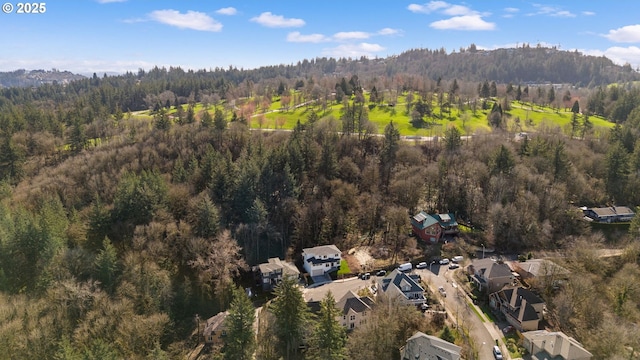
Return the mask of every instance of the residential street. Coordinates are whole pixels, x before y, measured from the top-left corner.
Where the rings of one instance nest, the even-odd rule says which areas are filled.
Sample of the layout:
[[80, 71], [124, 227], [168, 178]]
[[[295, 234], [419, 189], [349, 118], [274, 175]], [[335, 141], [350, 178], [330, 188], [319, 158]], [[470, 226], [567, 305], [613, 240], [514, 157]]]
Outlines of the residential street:
[[[447, 265], [439, 265], [435, 262], [431, 267], [431, 272], [429, 269], [415, 270], [429, 286], [432, 292], [444, 300], [444, 304], [451, 319], [464, 328], [468, 328], [471, 336], [478, 351], [479, 359], [493, 359], [492, 348], [495, 344], [495, 340], [502, 338], [500, 329], [487, 318], [484, 323], [469, 306], [474, 306], [470, 298], [459, 288], [452, 285], [453, 271], [464, 271], [461, 269], [453, 270], [449, 270]], [[500, 339], [501, 348], [503, 353], [504, 359], [510, 359], [505, 346]], [[439, 294], [438, 289], [441, 285], [446, 291], [447, 296], [443, 298]], [[478, 313], [483, 314], [479, 308]]]
[[[460, 289], [452, 285], [453, 271], [462, 271], [462, 269], [449, 270], [447, 265], [441, 266], [435, 263], [431, 266], [431, 270], [427, 269], [414, 269], [413, 272], [420, 275], [429, 286], [432, 293], [443, 300], [450, 319], [459, 326], [468, 329], [479, 355], [479, 359], [493, 359], [492, 348], [497, 339], [502, 339], [502, 334], [499, 328], [488, 319], [483, 322], [469, 306], [473, 306], [470, 298]], [[306, 301], [320, 301], [329, 290], [337, 301], [350, 290], [357, 293], [361, 289], [376, 281], [376, 277], [372, 275], [370, 280], [362, 280], [356, 277], [343, 280], [338, 280], [313, 288], [303, 288], [303, 294]], [[505, 346], [500, 340], [500, 345], [503, 352], [504, 359], [510, 359]], [[437, 290], [441, 286], [445, 288], [447, 296], [443, 298]], [[478, 312], [484, 317], [479, 307]]]

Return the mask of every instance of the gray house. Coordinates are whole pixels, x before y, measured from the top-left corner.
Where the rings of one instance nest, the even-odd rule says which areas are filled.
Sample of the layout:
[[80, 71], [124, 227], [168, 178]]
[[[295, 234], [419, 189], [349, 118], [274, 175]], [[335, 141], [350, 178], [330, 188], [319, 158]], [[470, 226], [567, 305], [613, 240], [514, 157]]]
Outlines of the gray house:
[[390, 299], [397, 299], [401, 302], [408, 305], [422, 305], [426, 300], [424, 293], [424, 289], [419, 285], [420, 279], [419, 275], [405, 273], [396, 269], [384, 277], [378, 279], [378, 289]]
[[274, 258], [270, 258], [267, 263], [262, 263], [257, 266], [257, 271], [263, 290], [267, 291], [271, 290], [282, 281], [283, 277], [287, 277], [295, 279], [299, 279], [300, 272], [294, 264], [281, 260], [276, 257]]
[[481, 291], [485, 290], [489, 293], [492, 293], [502, 289], [504, 286], [509, 285], [515, 280], [515, 275], [507, 264], [501, 262], [497, 262], [489, 258], [484, 259], [478, 259], [473, 261], [472, 264], [467, 267], [467, 271], [470, 276], [472, 282], [476, 284]]

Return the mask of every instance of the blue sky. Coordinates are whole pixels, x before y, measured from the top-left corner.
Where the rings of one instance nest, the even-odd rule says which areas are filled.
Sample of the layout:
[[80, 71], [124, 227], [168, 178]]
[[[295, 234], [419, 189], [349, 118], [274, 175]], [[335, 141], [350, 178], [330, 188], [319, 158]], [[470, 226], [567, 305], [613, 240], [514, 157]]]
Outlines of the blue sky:
[[525, 1], [378, 1], [374, 0], [326, 1], [294, 0], [258, 1], [181, 0], [177, 1], [147, 0], [49, 0], [44, 14], [0, 13], [0, 72], [21, 69], [51, 69], [68, 70], [79, 73], [136, 71], [156, 66], [180, 66], [186, 69], [208, 69], [233, 65], [239, 68], [253, 68], [265, 65], [294, 64], [299, 60], [321, 57], [386, 57], [414, 48], [445, 49], [449, 52], [468, 47], [472, 42], [479, 48], [489, 49], [518, 46], [524, 43], [557, 46], [564, 50], [578, 50], [586, 54], [604, 55], [620, 64], [629, 63], [635, 68], [640, 66], [640, 1], [563, 1], [547, 2]]

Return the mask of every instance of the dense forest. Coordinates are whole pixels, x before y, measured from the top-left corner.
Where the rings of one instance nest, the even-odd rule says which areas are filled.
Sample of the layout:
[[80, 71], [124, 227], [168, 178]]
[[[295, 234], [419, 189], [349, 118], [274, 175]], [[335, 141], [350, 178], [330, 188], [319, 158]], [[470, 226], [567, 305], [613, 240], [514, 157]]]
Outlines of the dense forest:
[[[518, 142], [498, 126], [490, 133], [463, 139], [454, 127], [442, 141], [417, 143], [401, 140], [395, 123], [390, 121], [380, 136], [354, 128], [345, 132], [344, 123], [366, 129], [366, 103], [371, 102], [371, 83], [380, 94], [392, 90], [419, 94], [458, 84], [460, 96], [487, 100], [497, 107], [510, 85], [526, 87], [525, 81], [573, 82], [584, 86], [636, 79], [636, 71], [614, 66], [604, 59], [566, 53], [567, 59], [547, 55], [536, 80], [520, 70], [505, 68], [511, 52], [482, 52], [471, 49], [448, 55], [437, 51], [415, 50], [385, 61], [386, 75], [356, 71], [368, 61], [320, 61], [253, 70], [186, 71], [178, 68], [158, 69], [113, 77], [93, 77], [64, 84], [46, 84], [34, 89], [0, 89], [0, 346], [10, 358], [98, 359], [183, 357], [194, 347], [194, 316], [209, 316], [234, 304], [234, 284], [253, 266], [274, 255], [295, 260], [304, 247], [333, 243], [343, 250], [360, 245], [389, 249], [385, 256], [398, 260], [420, 255], [417, 240], [409, 235], [409, 216], [419, 210], [451, 213], [476, 230], [460, 239], [460, 247], [483, 244], [506, 252], [552, 252], [560, 255], [573, 274], [564, 292], [544, 292], [557, 327], [579, 339], [598, 359], [627, 355], [627, 347], [638, 348], [640, 309], [638, 224], [632, 224], [630, 232], [604, 236], [584, 223], [578, 205], [640, 205], [640, 91], [630, 83], [572, 90], [582, 95], [574, 118], [581, 137], [548, 125]], [[349, 104], [340, 119], [322, 116], [319, 100], [292, 131], [251, 131], [237, 105], [251, 97], [269, 101], [281, 90], [294, 91], [303, 103], [332, 95], [342, 86], [345, 97], [328, 99]], [[588, 132], [588, 115], [600, 114], [617, 124], [604, 135]], [[483, 73], [453, 60], [459, 57], [486, 57], [497, 68]], [[379, 357], [393, 359], [407, 329], [398, 329], [396, 342], [380, 344]], [[602, 247], [624, 248], [624, 253], [613, 265], [595, 254]], [[353, 359], [366, 353], [359, 337], [350, 337], [343, 346]], [[512, 51], [533, 60], [539, 52], [563, 52], [528, 47]], [[261, 358], [278, 358], [278, 347], [262, 341]], [[165, 110], [184, 104], [188, 107], [185, 117], [169, 118]], [[484, 80], [499, 84], [489, 100], [481, 96]], [[451, 68], [431, 67], [430, 57], [448, 57]], [[400, 111], [420, 111], [426, 100], [416, 95], [414, 101]], [[133, 110], [154, 109], [153, 120], [137, 117]], [[412, 323], [411, 328], [435, 331], [433, 324]], [[561, 63], [573, 70], [552, 78]], [[412, 57], [411, 68], [395, 67]], [[197, 102], [206, 110], [192, 112]], [[332, 73], [345, 70], [344, 78]]]

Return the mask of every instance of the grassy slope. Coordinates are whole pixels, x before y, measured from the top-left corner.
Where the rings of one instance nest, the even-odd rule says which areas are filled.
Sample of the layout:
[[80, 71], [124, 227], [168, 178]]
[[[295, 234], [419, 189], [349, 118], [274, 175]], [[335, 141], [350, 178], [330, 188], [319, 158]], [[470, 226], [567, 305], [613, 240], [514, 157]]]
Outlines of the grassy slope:
[[[447, 127], [456, 126], [463, 134], [486, 133], [492, 130], [488, 124], [487, 118], [488, 110], [477, 110], [474, 116], [469, 108], [459, 113], [456, 108], [452, 108], [451, 115], [443, 112], [443, 119], [439, 118], [440, 111], [436, 103], [432, 104], [433, 117], [427, 119], [428, 125], [422, 128], [414, 128], [410, 122], [410, 116], [405, 113], [406, 105], [406, 98], [400, 95], [395, 109], [387, 106], [377, 106], [370, 110], [368, 114], [370, 121], [376, 124], [379, 133], [383, 133], [385, 126], [392, 120], [397, 126], [401, 135], [410, 136], [442, 136]], [[519, 131], [536, 132], [542, 125], [550, 127], [555, 126], [559, 127], [567, 132], [572, 115], [570, 111], [562, 109], [557, 110], [546, 107], [513, 101], [506, 122], [507, 131]], [[342, 105], [333, 103], [324, 111], [318, 106], [303, 106], [282, 112], [280, 99], [276, 98], [266, 113], [258, 109], [255, 116], [251, 118], [250, 123], [251, 128], [276, 129], [293, 129], [299, 119], [303, 124], [311, 111], [316, 111], [319, 117], [332, 116], [336, 119], [340, 118]], [[591, 115], [590, 119], [597, 133], [613, 127], [612, 123], [601, 117]], [[149, 111], [135, 112], [135, 116], [150, 118]], [[196, 104], [195, 110], [196, 114], [203, 109], [202, 104]], [[175, 113], [175, 108], [171, 108], [169, 114]], [[213, 106], [208, 109], [213, 114]], [[265, 117], [261, 124], [260, 117]]]

